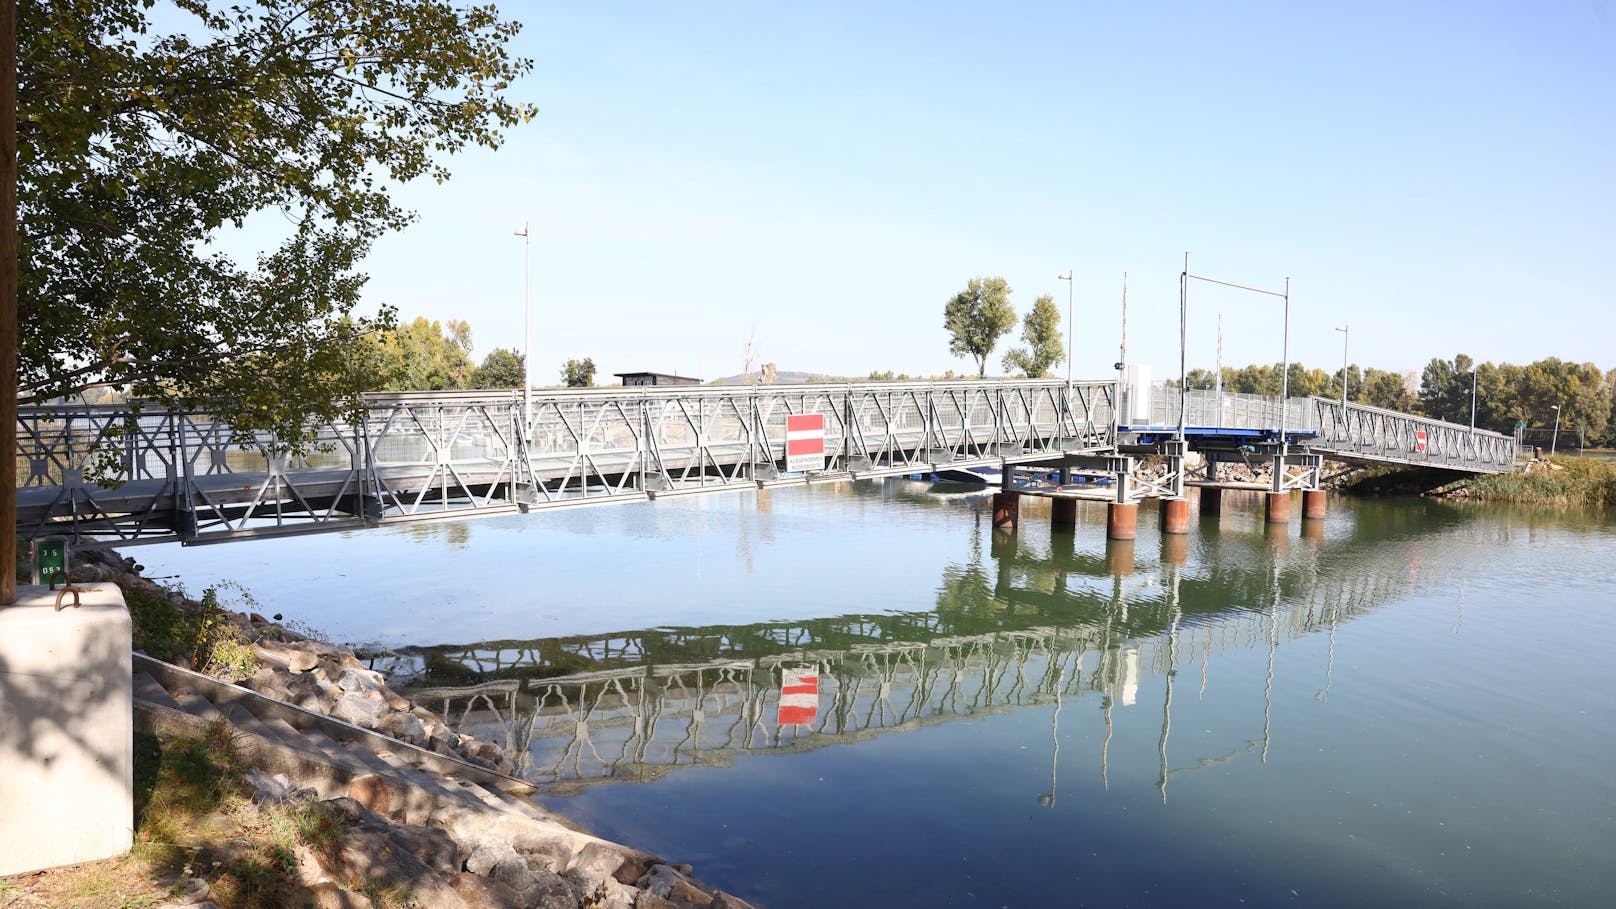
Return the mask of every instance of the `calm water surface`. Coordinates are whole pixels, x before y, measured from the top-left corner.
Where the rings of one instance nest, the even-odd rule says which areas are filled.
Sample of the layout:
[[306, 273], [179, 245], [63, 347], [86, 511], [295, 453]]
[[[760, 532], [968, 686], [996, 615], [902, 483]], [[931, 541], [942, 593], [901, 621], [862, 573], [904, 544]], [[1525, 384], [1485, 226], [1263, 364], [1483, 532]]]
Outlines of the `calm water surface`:
[[192, 589], [225, 578], [245, 584], [268, 611], [299, 619], [336, 639], [392, 647], [391, 669], [436, 706], [519, 749], [549, 804], [603, 834], [694, 864], [702, 878], [773, 906], [1611, 906], [1616, 885], [1616, 702], [1608, 660], [1616, 619], [1616, 523], [1609, 515], [1463, 507], [1432, 501], [1340, 502], [1324, 523], [1265, 528], [1256, 499], [1226, 494], [1224, 515], [1194, 524], [1188, 538], [1160, 538], [1149, 512], [1133, 545], [1105, 543], [1103, 505], [1085, 506], [1076, 533], [1051, 532], [1043, 503], [1025, 502], [1019, 535], [994, 537], [982, 497], [896, 480], [735, 494], [228, 546], [137, 550], [151, 574], [180, 574]]

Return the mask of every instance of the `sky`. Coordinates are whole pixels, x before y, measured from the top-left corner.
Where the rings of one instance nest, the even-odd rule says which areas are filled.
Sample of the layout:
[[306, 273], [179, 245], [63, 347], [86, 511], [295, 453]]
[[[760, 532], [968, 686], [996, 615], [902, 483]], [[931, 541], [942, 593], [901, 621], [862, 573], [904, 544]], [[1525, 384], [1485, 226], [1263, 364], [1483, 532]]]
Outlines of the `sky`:
[[[1418, 369], [1435, 356], [1522, 363], [1550, 356], [1616, 368], [1610, 268], [1616, 264], [1616, 5], [1603, 1], [1378, 3], [542, 3], [507, 0], [502, 13], [525, 24], [512, 49], [535, 65], [510, 94], [541, 109], [496, 152], [476, 150], [451, 159], [452, 181], [404, 186], [398, 197], [420, 220], [378, 244], [368, 263], [367, 305], [393, 304], [402, 318], [465, 319], [473, 326], [474, 358], [523, 343], [524, 243], [514, 231], [530, 222], [533, 378], [555, 384], [564, 359], [592, 357], [605, 384], [616, 371], [657, 371], [711, 378], [739, 373], [754, 325], [756, 358], [784, 369], [859, 377], [877, 369], [924, 375], [975, 369], [949, 352], [942, 307], [975, 276], [1004, 276], [1019, 314], [1048, 293], [1066, 314], [1069, 286], [1055, 276], [1073, 268], [1074, 376], [1110, 379], [1119, 348], [1124, 275], [1128, 286], [1128, 359], [1164, 377], [1178, 373], [1178, 283], [1188, 251], [1191, 273], [1281, 291], [1290, 278], [1290, 359], [1335, 370], [1343, 359], [1391, 370]], [[1285, 340], [1281, 299], [1191, 281], [1188, 365], [1213, 366], [1221, 314], [1225, 365], [1280, 361]], [[988, 373], [1019, 339], [1012, 334], [994, 351]]]

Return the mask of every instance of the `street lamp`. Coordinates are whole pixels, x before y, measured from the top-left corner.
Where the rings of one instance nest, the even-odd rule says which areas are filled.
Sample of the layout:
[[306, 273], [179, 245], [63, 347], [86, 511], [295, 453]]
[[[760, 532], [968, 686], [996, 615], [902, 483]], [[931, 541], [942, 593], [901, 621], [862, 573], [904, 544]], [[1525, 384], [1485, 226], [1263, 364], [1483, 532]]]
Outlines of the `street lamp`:
[[1479, 368], [1473, 367], [1472, 373], [1473, 377], [1472, 386], [1472, 403], [1470, 425], [1470, 429], [1473, 435], [1475, 429], [1477, 406], [1477, 389]]
[[1553, 433], [1551, 440], [1551, 449], [1550, 456], [1552, 460], [1555, 453], [1557, 445], [1558, 426], [1560, 421], [1561, 408], [1560, 405], [1551, 405], [1551, 409], [1555, 412], [1555, 419]]
[[523, 348], [524, 368], [523, 373], [524, 437], [529, 430], [532, 418], [531, 397], [531, 363], [530, 302], [531, 245], [530, 222], [524, 222], [524, 226], [514, 231], [515, 235], [523, 238], [524, 242], [524, 344]]
[[1057, 276], [1057, 279], [1068, 282], [1069, 294], [1068, 317], [1068, 332], [1067, 336], [1068, 344], [1067, 364], [1068, 368], [1067, 372], [1068, 396], [1072, 392], [1072, 352], [1073, 336], [1075, 332], [1075, 326], [1073, 322], [1073, 302], [1075, 295], [1075, 289], [1074, 270], [1070, 269], [1065, 273]]
[[1345, 409], [1347, 404], [1348, 384], [1348, 344], [1350, 337], [1350, 325], [1335, 327], [1335, 330], [1343, 333], [1343, 348], [1342, 393], [1343, 419], [1345, 419]]

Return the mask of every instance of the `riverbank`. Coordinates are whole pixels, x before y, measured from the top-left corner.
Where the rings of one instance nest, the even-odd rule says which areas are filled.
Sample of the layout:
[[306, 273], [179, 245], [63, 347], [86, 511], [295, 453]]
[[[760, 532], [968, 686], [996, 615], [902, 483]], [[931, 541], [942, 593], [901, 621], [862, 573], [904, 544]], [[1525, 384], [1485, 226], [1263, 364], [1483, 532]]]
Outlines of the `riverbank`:
[[1525, 471], [1471, 477], [1438, 490], [1441, 496], [1491, 502], [1555, 506], [1616, 506], [1616, 461], [1604, 459], [1568, 457], [1530, 461]]
[[[149, 693], [155, 681], [136, 672], [135, 850], [123, 857], [0, 880], [0, 908], [185, 905], [230, 909], [261, 906], [379, 907], [609, 909], [739, 909], [752, 905], [691, 878], [691, 868], [590, 835], [534, 803], [467, 795], [454, 788], [456, 778], [498, 782], [505, 791], [532, 791], [510, 775], [513, 763], [498, 744], [461, 734], [441, 716], [401, 696], [349, 650], [298, 632], [251, 609], [232, 611], [211, 587], [197, 600], [141, 576], [141, 566], [110, 551], [85, 551], [73, 571], [75, 581], [116, 583], [129, 605], [136, 649], [172, 665], [159, 676], [178, 666], [257, 692], [273, 701], [341, 722], [313, 719], [332, 735], [378, 740], [371, 771], [353, 775], [359, 749], [335, 748], [318, 732], [305, 742], [294, 727], [238, 710], [247, 694], [232, 688], [230, 713], [222, 700], [198, 705], [198, 690]], [[434, 789], [458, 799], [424, 812], [421, 799]], [[450, 765], [447, 776], [426, 776], [418, 759]], [[190, 674], [187, 688], [227, 688]], [[415, 767], [393, 772], [400, 756]]]

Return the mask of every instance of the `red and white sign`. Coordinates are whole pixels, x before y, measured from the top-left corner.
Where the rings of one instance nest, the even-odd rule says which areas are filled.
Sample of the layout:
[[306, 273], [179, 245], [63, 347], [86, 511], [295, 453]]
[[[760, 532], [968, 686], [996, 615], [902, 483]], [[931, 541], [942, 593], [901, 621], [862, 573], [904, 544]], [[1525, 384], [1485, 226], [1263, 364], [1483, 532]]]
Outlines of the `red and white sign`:
[[1427, 434], [1425, 430], [1417, 430], [1415, 434], [1415, 451], [1418, 453], [1423, 453], [1427, 451]]
[[778, 722], [780, 726], [812, 723], [818, 714], [818, 677], [817, 668], [784, 668], [782, 672], [782, 684], [778, 710]]
[[786, 472], [825, 470], [824, 414], [806, 414], [801, 415], [788, 415], [786, 419]]

